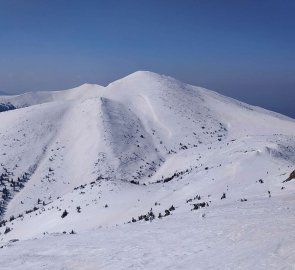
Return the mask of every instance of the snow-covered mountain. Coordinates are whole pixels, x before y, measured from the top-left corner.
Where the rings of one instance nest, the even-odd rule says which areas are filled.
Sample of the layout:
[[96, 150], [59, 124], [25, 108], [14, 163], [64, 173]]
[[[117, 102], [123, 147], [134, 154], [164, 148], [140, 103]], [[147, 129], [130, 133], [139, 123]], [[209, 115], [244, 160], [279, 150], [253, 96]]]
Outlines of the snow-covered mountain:
[[[238, 264], [244, 269], [279, 269], [295, 263], [295, 255], [287, 251], [295, 248], [294, 235], [295, 208], [294, 204], [295, 186], [292, 182], [281, 184], [294, 169], [295, 155], [295, 121], [291, 118], [237, 101], [206, 89], [182, 83], [170, 77], [144, 71], [140, 71], [105, 86], [86, 84], [73, 89], [53, 92], [35, 92], [14, 96], [0, 96], [0, 211], [0, 242], [4, 249], [0, 251], [0, 265], [6, 269], [24, 269], [20, 259], [16, 259], [16, 253], [27, 260], [30, 249], [30, 262], [27, 269], [32, 269], [40, 249], [45, 254], [35, 266], [46, 265], [51, 269], [84, 269], [129, 269], [131, 264], [135, 268], [168, 269], [179, 269], [180, 263], [186, 269], [236, 269]], [[66, 250], [68, 244], [82, 247], [52, 263], [56, 266], [45, 263]], [[161, 259], [166, 248], [171, 250], [169, 262]], [[112, 253], [121, 258], [124, 268], [118, 260], [105, 261]], [[88, 258], [88, 268], [83, 268], [78, 256]], [[148, 245], [150, 237], [158, 237], [163, 243], [152, 242]], [[124, 244], [138, 256], [124, 253]], [[12, 239], [35, 239], [15, 243], [11, 244]], [[254, 265], [258, 256], [263, 257], [263, 263]], [[271, 252], [271, 256], [267, 253], [256, 253], [259, 248]], [[46, 247], [51, 245], [50, 254], [46, 257]], [[135, 260], [147, 253], [148, 259]], [[58, 235], [75, 231], [77, 235]], [[116, 240], [111, 241], [110, 234], [116, 235]], [[90, 257], [88, 250], [98, 252]], [[174, 260], [178, 253], [185, 257]], [[161, 233], [167, 235], [168, 240], [162, 239]], [[72, 265], [64, 262], [71, 257]], [[195, 240], [199, 249], [192, 247]], [[132, 250], [132, 241], [137, 248]], [[254, 226], [260, 226], [257, 232]], [[104, 252], [99, 251], [104, 245]]]

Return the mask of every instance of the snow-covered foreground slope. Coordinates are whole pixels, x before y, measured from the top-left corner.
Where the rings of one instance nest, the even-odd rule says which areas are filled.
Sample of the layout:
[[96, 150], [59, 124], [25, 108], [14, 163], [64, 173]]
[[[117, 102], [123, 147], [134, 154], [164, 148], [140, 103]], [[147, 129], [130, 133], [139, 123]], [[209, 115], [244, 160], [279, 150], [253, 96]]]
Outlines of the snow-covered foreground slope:
[[42, 238], [13, 243], [2, 250], [0, 260], [2, 270], [11, 269], [106, 269], [189, 269], [193, 270], [204, 269], [262, 269], [294, 269], [295, 256], [294, 252], [295, 246], [294, 225], [295, 219], [294, 196], [288, 196], [284, 198], [261, 199], [244, 203], [225, 204], [195, 212], [176, 214], [165, 219], [151, 222], [104, 227], [86, 232], [70, 235], [53, 235]]
[[[184, 84], [172, 78], [149, 72], [136, 72], [105, 87], [87, 84], [70, 90], [55, 92], [42, 92], [0, 97], [3, 110], [0, 114], [0, 225], [0, 241], [3, 248], [0, 252], [0, 265], [8, 269], [20, 267], [31, 269], [135, 269], [149, 267], [153, 269], [239, 269], [291, 269], [295, 264], [295, 259], [289, 250], [294, 250], [294, 204], [295, 186], [293, 182], [282, 183], [294, 169], [295, 155], [295, 120], [239, 102], [202, 88]], [[13, 239], [22, 240], [12, 244]], [[71, 232], [78, 234], [64, 235]]]

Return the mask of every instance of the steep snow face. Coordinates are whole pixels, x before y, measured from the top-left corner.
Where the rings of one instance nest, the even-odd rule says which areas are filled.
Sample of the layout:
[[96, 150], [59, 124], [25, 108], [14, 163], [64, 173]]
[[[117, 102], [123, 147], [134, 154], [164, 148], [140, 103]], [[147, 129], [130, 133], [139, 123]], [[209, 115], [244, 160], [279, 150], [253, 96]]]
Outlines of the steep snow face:
[[[295, 152], [295, 120], [255, 107], [251, 106], [202, 88], [185, 84], [169, 77], [149, 72], [139, 71], [104, 87], [96, 85], [85, 85], [65, 91], [29, 93], [17, 96], [0, 97], [0, 105], [12, 109], [0, 112], [0, 213], [1, 217], [0, 240], [3, 245], [11, 239], [26, 239], [54, 233], [67, 232], [73, 229], [77, 232], [84, 232], [95, 229], [102, 225], [119, 225], [131, 221], [133, 226], [155, 217], [173, 214], [173, 220], [178, 217], [193, 218], [192, 210], [205, 209], [203, 213], [210, 213], [211, 209], [222, 209], [214, 214], [230, 212], [242, 203], [252, 202], [252, 208], [258, 201], [261, 207], [268, 207], [268, 201], [274, 197], [285, 208], [286, 196], [294, 195], [294, 183], [281, 184], [293, 169]], [[156, 227], [161, 224], [160, 218]]]

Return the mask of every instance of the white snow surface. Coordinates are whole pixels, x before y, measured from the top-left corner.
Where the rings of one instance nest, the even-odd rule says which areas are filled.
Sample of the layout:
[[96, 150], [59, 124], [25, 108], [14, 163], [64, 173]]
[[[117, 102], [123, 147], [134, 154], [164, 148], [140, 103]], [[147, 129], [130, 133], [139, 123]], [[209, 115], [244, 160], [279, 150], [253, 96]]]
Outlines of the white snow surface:
[[[73, 89], [61, 91], [28, 93], [16, 96], [0, 96], [0, 104], [8, 105], [15, 109], [0, 112], [0, 248], [0, 269], [295, 269], [295, 180], [286, 183], [282, 183], [295, 168], [295, 121], [291, 118], [237, 101], [206, 89], [182, 83], [170, 77], [146, 71], [140, 71], [105, 86], [86, 84]], [[67, 215], [61, 218], [66, 209]]]

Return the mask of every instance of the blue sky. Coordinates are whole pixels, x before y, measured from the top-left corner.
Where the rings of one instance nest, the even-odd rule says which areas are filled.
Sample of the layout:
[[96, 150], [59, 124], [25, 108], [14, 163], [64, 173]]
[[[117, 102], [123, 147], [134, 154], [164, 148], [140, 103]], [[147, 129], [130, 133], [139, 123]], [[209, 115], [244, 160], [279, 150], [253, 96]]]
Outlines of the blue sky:
[[0, 91], [15, 93], [27, 91], [64, 89], [79, 85], [85, 82], [96, 83], [104, 85], [137, 70], [148, 70], [170, 75], [188, 83], [206, 87], [252, 104], [261, 106], [295, 117], [295, 0], [278, 1], [274, 0], [110, 0], [79, 0], [66, 1], [62, 0], [0, 0]]

